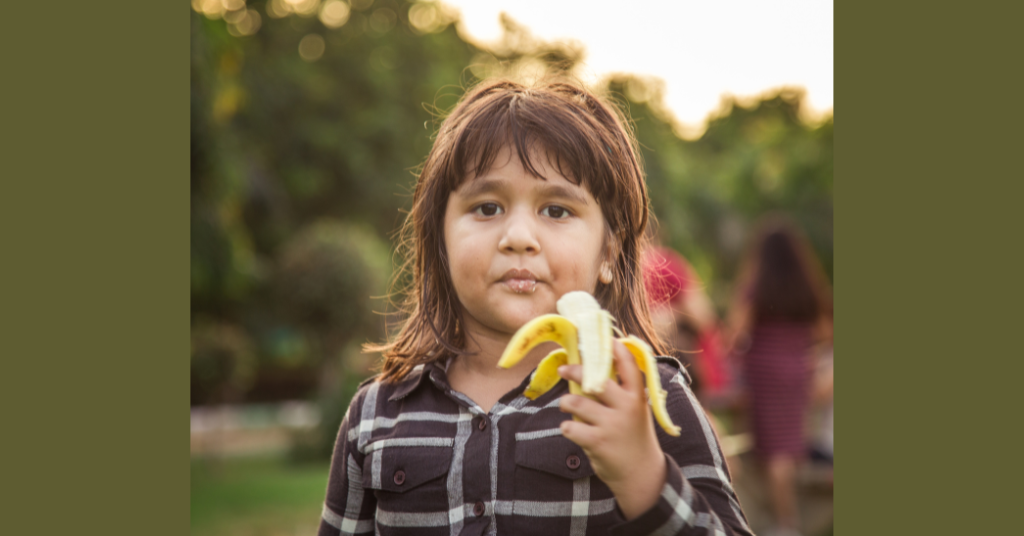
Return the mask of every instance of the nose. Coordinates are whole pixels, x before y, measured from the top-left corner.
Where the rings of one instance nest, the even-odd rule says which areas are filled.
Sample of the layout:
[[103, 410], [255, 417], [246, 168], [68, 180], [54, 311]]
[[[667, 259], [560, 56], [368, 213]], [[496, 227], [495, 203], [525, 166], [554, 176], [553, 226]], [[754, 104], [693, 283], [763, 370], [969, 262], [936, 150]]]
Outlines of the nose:
[[520, 211], [513, 211], [505, 218], [506, 224], [502, 237], [499, 243], [499, 248], [502, 252], [511, 253], [527, 253], [534, 254], [540, 251], [540, 243], [537, 237], [534, 219], [531, 214], [525, 214]]

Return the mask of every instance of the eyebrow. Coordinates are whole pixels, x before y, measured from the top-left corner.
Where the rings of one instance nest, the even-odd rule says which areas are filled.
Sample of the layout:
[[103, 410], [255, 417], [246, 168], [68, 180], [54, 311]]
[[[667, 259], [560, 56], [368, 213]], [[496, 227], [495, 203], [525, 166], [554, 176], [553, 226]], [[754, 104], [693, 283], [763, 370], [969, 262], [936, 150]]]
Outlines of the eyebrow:
[[483, 194], [501, 191], [507, 187], [507, 181], [499, 179], [488, 180], [474, 179], [465, 184], [463, 191], [459, 194], [463, 197], [475, 197]]
[[567, 199], [585, 205], [589, 204], [585, 196], [580, 193], [578, 188], [574, 189], [560, 184], [552, 184], [544, 186], [545, 194], [552, 197]]
[[[509, 187], [509, 181], [504, 179], [476, 179], [467, 184], [464, 191], [459, 194], [463, 197], [474, 197], [485, 194], [504, 190]], [[571, 188], [561, 184], [545, 184], [542, 188], [542, 195], [550, 197], [565, 199], [584, 205], [589, 205], [588, 201], [584, 195], [575, 188]]]

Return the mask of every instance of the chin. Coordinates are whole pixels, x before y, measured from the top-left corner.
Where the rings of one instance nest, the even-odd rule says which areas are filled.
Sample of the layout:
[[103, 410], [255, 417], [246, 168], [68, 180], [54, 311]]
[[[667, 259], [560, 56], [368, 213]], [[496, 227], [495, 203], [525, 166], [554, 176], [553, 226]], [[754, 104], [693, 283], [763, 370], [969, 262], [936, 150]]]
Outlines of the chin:
[[557, 312], [553, 305], [551, 308], [543, 307], [533, 307], [526, 309], [520, 309], [510, 313], [507, 318], [508, 324], [517, 330], [530, 321], [537, 317], [542, 315]]

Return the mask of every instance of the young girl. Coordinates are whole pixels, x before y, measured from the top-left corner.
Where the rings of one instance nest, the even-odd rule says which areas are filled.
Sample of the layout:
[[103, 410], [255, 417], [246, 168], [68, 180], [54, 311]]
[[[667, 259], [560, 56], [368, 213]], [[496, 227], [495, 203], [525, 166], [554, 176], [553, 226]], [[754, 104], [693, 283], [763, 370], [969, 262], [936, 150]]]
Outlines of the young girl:
[[[383, 373], [363, 384], [351, 403], [337, 440], [319, 534], [446, 535], [751, 534], [736, 498], [717, 440], [688, 386], [688, 376], [673, 359], [658, 359], [672, 420], [683, 429], [679, 437], [669, 436], [653, 424], [640, 372], [625, 349], [616, 342], [615, 362], [622, 384], [610, 381], [596, 401], [569, 394], [565, 380], [533, 402], [522, 396], [532, 370], [553, 347], [540, 346], [510, 370], [495, 367], [512, 334], [535, 316], [554, 312], [557, 299], [571, 290], [590, 291], [615, 317], [621, 331], [646, 339], [659, 354], [664, 353], [650, 325], [639, 262], [648, 214], [647, 190], [632, 138], [617, 112], [583, 89], [563, 82], [528, 88], [510, 81], [485, 82], [469, 92], [443, 123], [418, 180], [405, 230], [412, 280], [404, 301], [409, 316], [392, 343], [368, 348], [384, 353]], [[581, 381], [579, 365], [560, 369], [563, 378]]]

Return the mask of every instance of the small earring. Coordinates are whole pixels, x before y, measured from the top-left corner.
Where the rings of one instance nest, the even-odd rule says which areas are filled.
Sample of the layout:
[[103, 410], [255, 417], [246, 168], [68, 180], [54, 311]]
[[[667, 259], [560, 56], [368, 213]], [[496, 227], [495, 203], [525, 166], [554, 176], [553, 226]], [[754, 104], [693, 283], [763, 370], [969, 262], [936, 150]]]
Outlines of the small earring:
[[613, 274], [611, 268], [607, 262], [603, 262], [600, 269], [600, 273], [599, 278], [602, 283], [606, 284], [610, 284], [613, 279]]

